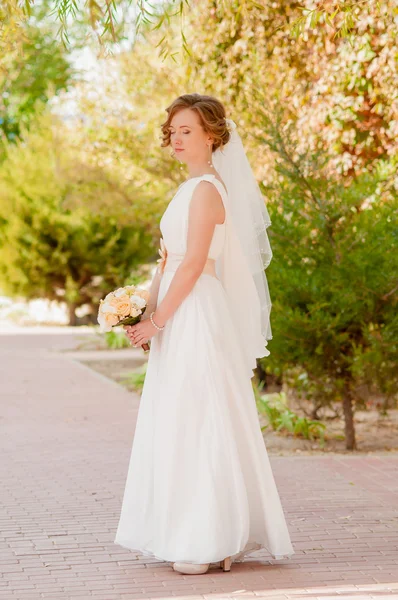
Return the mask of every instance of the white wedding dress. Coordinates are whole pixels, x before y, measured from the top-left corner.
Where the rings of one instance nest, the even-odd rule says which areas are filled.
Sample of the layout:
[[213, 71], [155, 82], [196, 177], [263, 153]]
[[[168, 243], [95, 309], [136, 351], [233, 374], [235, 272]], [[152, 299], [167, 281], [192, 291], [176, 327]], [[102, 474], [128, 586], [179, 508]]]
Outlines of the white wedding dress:
[[[219, 561], [230, 555], [234, 561], [241, 561], [245, 555], [263, 547], [277, 560], [294, 554], [281, 504], [260, 427], [251, 380], [241, 352], [241, 343], [228, 307], [225, 291], [219, 278], [203, 272], [189, 294], [183, 301], [161, 331], [152, 338], [145, 380], [140, 403], [120, 519], [114, 543], [166, 561], [202, 564]], [[196, 185], [203, 179], [215, 184], [226, 205], [226, 190], [212, 174], [188, 179], [177, 191], [162, 217], [160, 227], [167, 252], [183, 255], [186, 250], [189, 203]], [[216, 259], [223, 250], [225, 222], [216, 226], [208, 257]], [[174, 276], [174, 272], [164, 271], [158, 291], [158, 304], [162, 301]]]

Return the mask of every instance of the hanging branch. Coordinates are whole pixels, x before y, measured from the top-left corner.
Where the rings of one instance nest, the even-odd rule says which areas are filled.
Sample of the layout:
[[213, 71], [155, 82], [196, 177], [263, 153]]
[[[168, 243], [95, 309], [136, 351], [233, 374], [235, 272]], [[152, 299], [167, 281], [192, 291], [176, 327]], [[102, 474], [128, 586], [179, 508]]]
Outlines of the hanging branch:
[[[164, 58], [170, 57], [174, 60], [177, 52], [171, 53], [171, 39], [168, 30], [172, 20], [178, 18], [180, 22], [180, 36], [183, 54], [190, 55], [189, 42], [185, 36], [183, 18], [190, 6], [189, 0], [170, 0], [166, 3], [156, 5], [144, 0], [88, 0], [83, 6], [76, 0], [54, 0], [54, 8], [48, 13], [60, 22], [58, 33], [65, 46], [70, 46], [68, 30], [74, 20], [86, 18], [90, 28], [96, 35], [100, 45], [108, 38], [114, 43], [118, 42], [122, 35], [125, 18], [122, 14], [118, 21], [116, 13], [124, 7], [135, 7], [134, 35], [136, 39], [144, 25], [151, 31], [163, 30], [164, 34], [155, 47], [159, 48], [159, 55]], [[373, 0], [359, 0], [348, 2], [344, 0], [318, 1], [318, 7], [311, 9], [301, 6], [296, 7], [302, 14], [297, 18], [286, 22], [275, 30], [288, 28], [291, 36], [297, 38], [305, 32], [321, 25], [331, 27], [334, 32], [334, 37], [347, 37], [354, 31], [360, 10], [368, 6], [380, 11], [381, 3]], [[21, 26], [31, 15], [35, 0], [3, 0], [0, 10], [0, 50], [6, 45], [15, 43], [15, 37], [22, 34]], [[256, 0], [243, 0], [237, 6], [235, 0], [219, 0], [216, 4], [218, 10], [228, 18], [232, 14], [237, 16], [243, 11], [264, 10], [264, 3]], [[394, 18], [393, 10], [389, 17]]]

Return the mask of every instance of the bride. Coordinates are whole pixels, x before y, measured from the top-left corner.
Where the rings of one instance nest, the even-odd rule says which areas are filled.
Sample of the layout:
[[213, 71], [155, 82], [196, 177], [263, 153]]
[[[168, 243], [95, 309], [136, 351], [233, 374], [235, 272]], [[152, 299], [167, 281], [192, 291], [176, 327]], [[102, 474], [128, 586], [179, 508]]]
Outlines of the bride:
[[217, 563], [226, 571], [230, 571], [231, 563], [260, 548], [266, 548], [275, 559], [291, 556], [294, 552], [260, 427], [251, 380], [257, 358], [268, 356], [267, 341], [272, 338], [269, 320], [271, 304], [264, 270], [272, 258], [266, 230], [270, 223], [267, 210], [249, 164], [234, 122], [227, 118], [222, 103], [213, 97], [194, 93], [180, 96], [166, 109], [168, 116], [162, 127], [164, 147], [171, 145], [176, 157], [188, 167], [189, 177], [177, 190], [160, 221], [162, 237], [159, 264], [151, 285], [149, 302], [143, 320], [125, 329], [135, 348], [151, 340], [147, 369], [138, 415], [121, 512], [115, 543], [161, 560], [173, 562], [174, 570], [187, 574], [206, 573], [212, 563]]

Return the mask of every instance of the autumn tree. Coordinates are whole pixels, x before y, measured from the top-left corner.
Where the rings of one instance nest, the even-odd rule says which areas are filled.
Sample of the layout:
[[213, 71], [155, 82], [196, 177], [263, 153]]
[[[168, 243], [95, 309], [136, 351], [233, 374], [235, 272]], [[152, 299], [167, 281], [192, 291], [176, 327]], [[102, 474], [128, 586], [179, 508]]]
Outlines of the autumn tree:
[[268, 272], [273, 302], [272, 318], [274, 338], [270, 343], [271, 357], [264, 362], [265, 368], [282, 376], [285, 382], [313, 403], [312, 416], [317, 417], [320, 407], [342, 402], [346, 425], [347, 448], [355, 448], [354, 413], [360, 384], [366, 381], [393, 401], [397, 391], [395, 367], [397, 361], [396, 334], [397, 273], [396, 212], [396, 157], [398, 153], [396, 126], [397, 48], [391, 1], [380, 8], [362, 4], [355, 7], [356, 19], [350, 38], [336, 38], [326, 22], [309, 23], [304, 35], [293, 41], [284, 23], [294, 23], [300, 9], [299, 4], [278, 2], [236, 13], [233, 9], [205, 0], [196, 4], [188, 33], [193, 54], [187, 62], [187, 77], [192, 86], [215, 95], [224, 101], [229, 116], [236, 121], [255, 171], [265, 193], [272, 222], [269, 232], [275, 255]]

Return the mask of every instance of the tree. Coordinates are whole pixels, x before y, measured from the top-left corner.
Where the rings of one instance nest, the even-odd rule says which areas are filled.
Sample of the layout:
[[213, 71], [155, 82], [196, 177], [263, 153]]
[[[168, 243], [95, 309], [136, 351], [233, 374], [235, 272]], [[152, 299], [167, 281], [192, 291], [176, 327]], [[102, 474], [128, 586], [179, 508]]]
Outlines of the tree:
[[[143, 44], [134, 60], [128, 52], [103, 62], [101, 79], [78, 83], [53, 106], [36, 119], [29, 130], [23, 130], [20, 143], [7, 145], [7, 158], [0, 174], [0, 216], [0, 239], [3, 251], [0, 260], [0, 278], [4, 291], [29, 297], [43, 297], [68, 301], [72, 318], [77, 305], [91, 303], [93, 316], [99, 299], [113, 288], [120, 285], [144, 264], [158, 258], [159, 220], [165, 209], [169, 192], [181, 182], [182, 174], [167, 150], [160, 147], [160, 124], [165, 118], [165, 97], [177, 91], [178, 76], [154, 56], [149, 45]], [[69, 112], [70, 102], [75, 107]]]
[[[192, 16], [186, 26], [186, 32], [191, 44], [191, 56], [187, 61], [187, 79], [192, 88], [202, 88], [222, 99], [230, 112], [246, 135], [259, 130], [261, 119], [258, 114], [263, 106], [284, 107], [285, 122], [295, 121], [298, 134], [296, 150], [301, 151], [301, 144], [315, 151], [321, 146], [334, 158], [329, 167], [343, 176], [357, 174], [371, 166], [372, 161], [390, 156], [396, 146], [398, 137], [397, 103], [398, 76], [396, 24], [393, 19], [396, 3], [390, 0], [379, 5], [359, 2], [355, 7], [355, 17], [350, 38], [335, 37], [328, 24], [321, 20], [306, 29], [304, 34], [292, 41], [290, 30], [300, 14], [302, 2], [271, 2], [260, 6], [254, 5], [250, 11], [237, 11], [227, 3], [224, 8], [209, 0], [201, 0], [191, 9]], [[272, 157], [266, 148], [262, 155], [255, 136], [247, 148], [255, 150], [259, 180], [273, 178]], [[303, 6], [313, 6], [321, 3], [310, 2]]]
[[[75, 22], [84, 23], [87, 28], [87, 32], [97, 39], [100, 44], [116, 43], [126, 39], [129, 30], [134, 32], [134, 38], [138, 38], [142, 30], [160, 30], [162, 34], [156, 45], [159, 49], [160, 56], [174, 58], [180, 52], [175, 50], [175, 41], [171, 33], [170, 23], [178, 20], [180, 25], [179, 38], [184, 54], [190, 54], [190, 40], [185, 30], [184, 18], [189, 18], [193, 10], [189, 0], [169, 0], [158, 5], [140, 0], [127, 0], [110, 2], [102, 1], [82, 5], [62, 0], [54, 0], [52, 8], [48, 4], [47, 14], [54, 15], [59, 26], [59, 35], [65, 44], [69, 43], [68, 33]], [[319, 25], [329, 28], [335, 37], [347, 37], [353, 31], [358, 15], [358, 10], [381, 10], [381, 3], [370, 0], [362, 0], [356, 4], [342, 0], [315, 0], [305, 0], [297, 6], [301, 9], [295, 19], [289, 26], [289, 31], [294, 38], [303, 35], [309, 30]], [[34, 2], [21, 4], [16, 0], [6, 0], [3, 6], [3, 26], [0, 32], [3, 44], [7, 43], [7, 36], [14, 35], [19, 24], [29, 18]], [[253, 10], [268, 11], [275, 8], [274, 3], [269, 1], [261, 2], [250, 0], [219, 2], [212, 0], [211, 7], [221, 15], [232, 12], [238, 22], [242, 15], [250, 14]], [[286, 27], [288, 23], [282, 23], [279, 27]], [[393, 10], [397, 10], [393, 4]]]
[[[133, 176], [149, 190], [159, 211], [165, 208], [165, 201], [161, 198], [181, 182], [182, 173], [177, 167], [178, 162], [170, 157], [170, 148], [160, 147], [161, 130], [160, 125], [166, 118], [165, 109], [168, 103], [168, 99], [179, 94], [184, 85], [183, 73], [179, 70], [160, 63], [149, 43], [142, 43], [133, 53], [125, 52], [103, 61], [101, 79], [78, 83], [65, 99], [65, 105], [71, 97], [75, 104], [74, 113], [68, 116], [67, 122], [71, 132], [70, 143], [83, 157], [85, 163], [97, 167], [106, 167], [119, 180], [128, 182]], [[58, 112], [64, 118], [63, 102], [61, 100]]]
[[[266, 366], [277, 373], [295, 369], [296, 376], [295, 387], [302, 390], [314, 404], [314, 417], [319, 408], [341, 399], [343, 404], [347, 450], [356, 447], [353, 415], [358, 385], [370, 381], [369, 373], [390, 398], [398, 391], [396, 365], [398, 361], [398, 297], [397, 293], [398, 257], [397, 246], [398, 216], [398, 195], [391, 183], [394, 179], [397, 160], [381, 161], [374, 170], [342, 182], [336, 177], [332, 178], [328, 169], [330, 158], [322, 151], [315, 154], [310, 151], [297, 157], [295, 144], [290, 136], [264, 112], [263, 128], [266, 133], [262, 141], [276, 154], [276, 170], [279, 176], [275, 184], [266, 186], [264, 191], [273, 201], [270, 205], [272, 246], [275, 255], [268, 271], [270, 288], [274, 290], [272, 316], [274, 338], [270, 345], [271, 353]], [[381, 382], [382, 375], [390, 377], [387, 385]]]
[[[274, 257], [268, 272], [273, 303], [272, 319], [274, 338], [270, 343], [271, 355], [261, 366], [277, 375], [297, 393], [301, 393], [313, 402], [313, 417], [317, 416], [319, 407], [342, 400], [345, 411], [348, 447], [355, 447], [353, 415], [359, 382], [371, 382], [384, 394], [387, 404], [396, 396], [396, 290], [397, 266], [392, 257], [397, 248], [394, 226], [397, 142], [396, 128], [397, 48], [394, 22], [390, 18], [393, 2], [386, 2], [379, 8], [359, 3], [351, 38], [335, 38], [328, 28], [317, 22], [292, 44], [288, 27], [298, 17], [299, 3], [276, 2], [236, 14], [230, 6], [224, 10], [209, 0], [196, 3], [187, 33], [191, 41], [192, 55], [188, 62], [187, 77], [196, 90], [203, 89], [223, 100], [231, 118], [235, 119], [257, 176], [263, 187], [273, 223], [269, 231]], [[368, 255], [362, 241], [370, 239], [374, 227], [378, 246]], [[390, 189], [387, 197], [383, 181], [383, 168], [389, 171]], [[291, 130], [291, 138], [288, 144], [283, 133]], [[368, 198], [372, 204], [365, 210]], [[371, 278], [372, 286], [364, 285]]]
[[104, 169], [84, 164], [74, 150], [68, 146], [66, 133], [52, 115], [43, 115], [29, 132], [24, 132], [24, 140], [7, 146], [7, 157], [0, 169], [0, 284], [5, 293], [26, 298], [39, 297], [64, 301], [68, 304], [71, 324], [75, 324], [75, 309], [84, 304], [90, 304], [94, 319], [99, 299], [111, 290], [129, 281], [134, 270], [157, 254], [152, 234], [153, 218], [148, 208], [150, 194], [139, 185], [117, 181]]
[[43, 108], [51, 96], [67, 89], [76, 74], [70, 64], [65, 50], [54, 34], [54, 27], [42, 23], [40, 17], [44, 10], [45, 5], [36, 11], [36, 19], [41, 25], [30, 24], [23, 26], [23, 38], [20, 49], [16, 43], [4, 53], [1, 59], [0, 80], [0, 131], [7, 140], [13, 141], [20, 136], [21, 127], [27, 128], [35, 113]]

